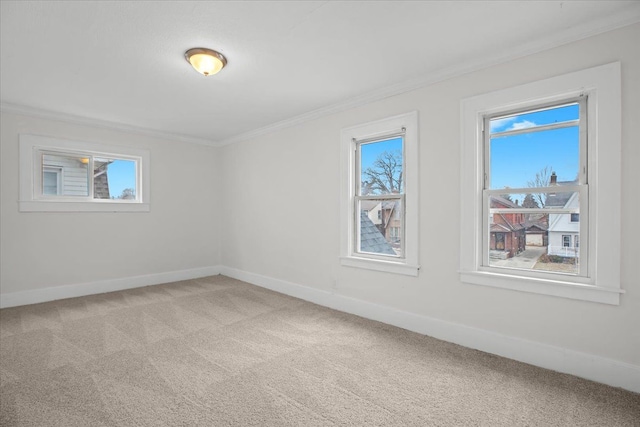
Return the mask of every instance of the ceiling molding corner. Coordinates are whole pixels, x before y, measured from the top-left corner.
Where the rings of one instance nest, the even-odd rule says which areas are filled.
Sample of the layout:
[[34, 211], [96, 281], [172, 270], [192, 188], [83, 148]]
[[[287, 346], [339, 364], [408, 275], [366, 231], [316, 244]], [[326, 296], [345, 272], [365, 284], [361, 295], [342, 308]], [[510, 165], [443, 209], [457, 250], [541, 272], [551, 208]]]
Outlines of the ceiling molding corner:
[[4, 113], [19, 114], [44, 119], [59, 121], [64, 123], [87, 126], [117, 131], [181, 142], [214, 147], [218, 145], [216, 142], [208, 140], [184, 135], [176, 134], [135, 126], [99, 119], [80, 116], [36, 108], [24, 105], [0, 101], [0, 111]]

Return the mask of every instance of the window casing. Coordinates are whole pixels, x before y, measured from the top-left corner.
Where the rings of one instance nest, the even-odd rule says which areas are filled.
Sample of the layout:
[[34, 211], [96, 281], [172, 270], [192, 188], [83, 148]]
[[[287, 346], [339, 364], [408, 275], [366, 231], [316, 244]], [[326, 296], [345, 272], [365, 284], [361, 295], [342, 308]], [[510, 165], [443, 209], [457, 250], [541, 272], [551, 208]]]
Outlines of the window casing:
[[84, 211], [101, 212], [140, 212], [149, 210], [150, 187], [149, 182], [149, 151], [123, 147], [63, 140], [35, 135], [20, 135], [20, 195], [19, 208], [21, 212], [39, 211], [70, 212]]
[[[621, 110], [620, 63], [613, 63], [462, 100], [461, 223], [460, 280], [468, 283], [618, 305], [621, 292], [619, 260], [620, 256], [620, 124]], [[580, 165], [576, 181], [562, 187], [562, 191], [573, 193], [574, 203], [550, 209], [548, 213], [562, 219], [567, 224], [571, 224], [571, 213], [580, 213], [580, 221], [572, 223], [575, 230], [566, 234], [579, 235], [579, 243], [570, 252], [580, 257], [576, 272], [567, 274], [512, 268], [498, 268], [487, 259], [488, 222], [507, 211], [505, 207], [491, 208], [489, 196], [507, 193], [519, 193], [523, 196], [533, 193], [553, 194], [557, 187], [498, 189], [486, 184], [487, 158], [485, 134], [486, 120], [518, 112], [575, 102], [584, 102], [581, 133]], [[520, 205], [517, 211], [527, 214], [532, 213]]]
[[[417, 216], [418, 196], [418, 154], [417, 111], [345, 129], [341, 133], [342, 155], [341, 204], [342, 225], [341, 230], [341, 265], [416, 276], [418, 272]], [[384, 176], [377, 173], [387, 167], [391, 172]]]

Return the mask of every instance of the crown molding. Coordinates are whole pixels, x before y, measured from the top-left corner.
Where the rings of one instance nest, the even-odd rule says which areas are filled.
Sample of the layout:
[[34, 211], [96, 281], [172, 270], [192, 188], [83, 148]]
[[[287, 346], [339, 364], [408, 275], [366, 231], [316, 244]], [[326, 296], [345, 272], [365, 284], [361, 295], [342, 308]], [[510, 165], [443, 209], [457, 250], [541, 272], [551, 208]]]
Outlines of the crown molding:
[[182, 142], [215, 147], [220, 147], [248, 140], [317, 119], [408, 92], [462, 75], [511, 61], [573, 42], [640, 22], [640, 6], [631, 13], [626, 12], [602, 18], [596, 25], [589, 23], [569, 28], [560, 34], [534, 40], [524, 45], [473, 61], [442, 69], [354, 97], [347, 100], [311, 111], [221, 140], [211, 140], [130, 125], [99, 119], [68, 114], [0, 101], [0, 111], [19, 114], [60, 121], [74, 124], [85, 125]]
[[4, 102], [0, 102], [0, 110], [4, 113], [8, 113], [24, 115], [39, 118], [59, 121], [70, 124], [83, 125], [99, 128], [147, 136], [169, 140], [208, 146], [216, 146], [216, 143], [212, 141], [179, 134], [170, 133], [157, 130], [130, 125], [99, 119], [86, 117], [36, 108], [24, 105]]
[[455, 66], [443, 69], [430, 73], [351, 98], [345, 101], [327, 106], [247, 132], [228, 138], [216, 141], [215, 146], [224, 146], [258, 137], [320, 118], [408, 92], [459, 76], [484, 69], [587, 38], [593, 36], [640, 22], [640, 7], [632, 14], [620, 14], [603, 18], [597, 25], [587, 24], [570, 28], [558, 35], [532, 41], [524, 45], [492, 55], [476, 61], [471, 61]]

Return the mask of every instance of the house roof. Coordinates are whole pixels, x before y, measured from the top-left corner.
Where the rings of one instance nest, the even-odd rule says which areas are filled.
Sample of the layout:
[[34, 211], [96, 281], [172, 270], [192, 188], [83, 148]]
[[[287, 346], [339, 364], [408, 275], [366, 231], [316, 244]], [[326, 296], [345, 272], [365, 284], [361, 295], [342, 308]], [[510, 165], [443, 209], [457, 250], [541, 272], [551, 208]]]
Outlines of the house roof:
[[[558, 193], [548, 194], [545, 203], [545, 207], [565, 207], [574, 192], [556, 192]], [[558, 181], [557, 183], [560, 188], [564, 185], [575, 185], [578, 181]]]
[[493, 232], [509, 232], [521, 230], [525, 228], [522, 224], [514, 224], [509, 221], [505, 216], [501, 214], [497, 214], [503, 219], [504, 223], [492, 223], [490, 229]]
[[524, 226], [527, 231], [535, 231], [536, 228], [540, 231], [544, 231], [543, 232], [548, 230], [548, 225], [545, 223], [541, 221], [531, 221], [527, 219], [525, 222]]
[[520, 208], [521, 206], [507, 199], [500, 196], [495, 195], [491, 195], [493, 196], [490, 196], [490, 207], [493, 208]]
[[360, 247], [361, 251], [366, 252], [392, 255], [396, 255], [394, 250], [381, 233], [376, 226], [369, 218], [367, 214], [361, 211], [360, 234]]

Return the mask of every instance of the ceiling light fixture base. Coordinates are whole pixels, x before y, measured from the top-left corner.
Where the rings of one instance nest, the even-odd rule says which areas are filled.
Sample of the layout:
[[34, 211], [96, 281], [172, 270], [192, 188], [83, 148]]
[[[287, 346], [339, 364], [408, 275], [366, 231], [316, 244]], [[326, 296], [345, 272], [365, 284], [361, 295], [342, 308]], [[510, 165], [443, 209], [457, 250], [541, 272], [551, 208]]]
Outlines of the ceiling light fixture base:
[[193, 48], [185, 51], [185, 58], [193, 67], [197, 71], [205, 76], [208, 76], [216, 74], [226, 66], [227, 60], [225, 56], [214, 50], [206, 48]]

